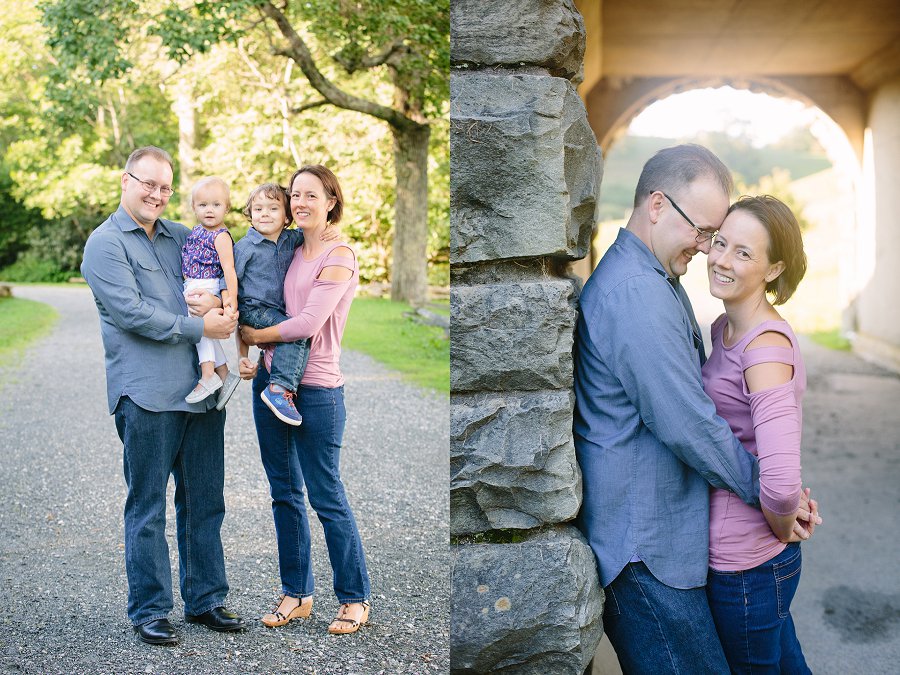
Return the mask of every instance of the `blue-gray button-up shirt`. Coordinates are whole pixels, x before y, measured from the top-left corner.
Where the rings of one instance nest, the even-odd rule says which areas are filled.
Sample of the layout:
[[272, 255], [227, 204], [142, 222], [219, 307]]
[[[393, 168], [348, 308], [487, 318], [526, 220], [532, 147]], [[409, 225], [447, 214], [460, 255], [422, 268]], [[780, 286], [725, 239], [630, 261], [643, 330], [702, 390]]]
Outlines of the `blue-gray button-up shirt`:
[[585, 489], [578, 523], [597, 557], [602, 586], [610, 585], [630, 560], [640, 558], [660, 582], [678, 589], [704, 586], [708, 565], [709, 485], [732, 490], [748, 503], [758, 503], [758, 463], [740, 444], [703, 390], [701, 374], [702, 347], [690, 303], [681, 285], [669, 279], [659, 261], [638, 237], [623, 228], [582, 290], [575, 342], [575, 390], [574, 441]]
[[213, 407], [216, 401], [214, 396], [196, 404], [187, 404], [184, 399], [195, 386], [200, 374], [196, 346], [203, 334], [203, 318], [188, 316], [181, 272], [181, 250], [190, 231], [180, 223], [158, 219], [152, 241], [121, 205], [116, 212], [92, 232], [85, 246], [81, 272], [93, 292], [99, 314], [101, 334], [105, 352], [109, 412], [114, 412], [120, 398], [126, 396], [145, 410], [203, 412]]
[[254, 309], [275, 309], [284, 314], [286, 310], [283, 290], [286, 274], [293, 258], [295, 250], [303, 243], [303, 232], [299, 229], [283, 229], [276, 243], [264, 237], [258, 231], [251, 227], [243, 238], [234, 245], [235, 268], [238, 284], [239, 305]]

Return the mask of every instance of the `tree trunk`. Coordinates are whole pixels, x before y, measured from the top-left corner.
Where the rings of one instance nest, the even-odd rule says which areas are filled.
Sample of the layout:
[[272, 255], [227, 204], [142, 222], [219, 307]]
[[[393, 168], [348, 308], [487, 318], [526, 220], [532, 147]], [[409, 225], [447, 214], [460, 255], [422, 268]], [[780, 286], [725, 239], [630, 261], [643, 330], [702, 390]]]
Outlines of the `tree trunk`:
[[427, 125], [420, 125], [414, 128], [400, 129], [392, 126], [396, 180], [395, 226], [391, 280], [391, 300], [406, 302], [415, 307], [421, 307], [426, 301], [427, 287], [428, 194], [427, 185], [428, 152], [430, 129]]
[[172, 108], [178, 119], [179, 127], [178, 161], [180, 170], [179, 191], [181, 198], [180, 214], [183, 222], [190, 225], [194, 217], [190, 200], [191, 189], [196, 177], [196, 143], [197, 137], [192, 84], [185, 78], [176, 84]]

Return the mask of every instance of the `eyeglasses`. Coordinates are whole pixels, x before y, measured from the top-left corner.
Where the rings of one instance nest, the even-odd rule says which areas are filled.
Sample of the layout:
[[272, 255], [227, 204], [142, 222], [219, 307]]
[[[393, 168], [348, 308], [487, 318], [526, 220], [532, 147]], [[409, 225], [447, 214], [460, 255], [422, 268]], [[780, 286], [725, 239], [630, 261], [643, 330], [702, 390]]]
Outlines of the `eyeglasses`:
[[688, 223], [697, 233], [695, 241], [698, 243], [704, 243], [713, 239], [717, 235], [718, 231], [716, 230], [710, 231], [702, 229], [695, 224], [674, 201], [670, 196], [663, 192], [662, 193], [675, 209]]
[[168, 186], [160, 186], [153, 182], [143, 180], [131, 173], [126, 171], [126, 173], [137, 181], [148, 194], [153, 194], [158, 188], [162, 197], [170, 197], [174, 191], [172, 187]]

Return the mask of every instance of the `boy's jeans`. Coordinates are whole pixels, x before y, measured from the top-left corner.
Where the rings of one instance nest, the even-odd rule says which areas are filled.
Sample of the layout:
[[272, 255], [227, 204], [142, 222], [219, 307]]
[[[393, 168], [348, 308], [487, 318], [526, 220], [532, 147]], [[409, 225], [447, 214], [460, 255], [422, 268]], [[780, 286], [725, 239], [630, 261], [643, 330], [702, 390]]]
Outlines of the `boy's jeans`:
[[[287, 342], [275, 344], [269, 383], [275, 383], [292, 392], [297, 392], [301, 380], [308, 360], [310, 348], [310, 339], [305, 339], [292, 342]], [[258, 329], [271, 327], [288, 319], [288, 316], [272, 308], [262, 308], [248, 307], [239, 302], [240, 323]]]

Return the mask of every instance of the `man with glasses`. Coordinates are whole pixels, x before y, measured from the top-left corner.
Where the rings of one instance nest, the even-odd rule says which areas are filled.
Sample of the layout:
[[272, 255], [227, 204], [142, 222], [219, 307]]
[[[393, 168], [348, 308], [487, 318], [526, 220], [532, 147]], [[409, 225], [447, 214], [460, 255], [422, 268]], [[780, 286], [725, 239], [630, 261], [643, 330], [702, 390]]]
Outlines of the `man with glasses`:
[[713, 624], [704, 588], [708, 566], [709, 485], [732, 490], [747, 504], [758, 504], [758, 463], [740, 444], [703, 390], [700, 368], [705, 357], [700, 331], [687, 295], [679, 282], [694, 254], [710, 251], [710, 243], [726, 215], [733, 186], [729, 170], [712, 152], [698, 145], [682, 145], [658, 151], [644, 166], [635, 194], [633, 214], [582, 290], [575, 342], [575, 392], [574, 441], [583, 477], [583, 502], [578, 522], [596, 555], [602, 585], [606, 592], [604, 627], [626, 673], [728, 673], [728, 667]]
[[217, 298], [208, 293], [186, 300], [182, 292], [181, 249], [190, 231], [184, 225], [159, 218], [172, 195], [173, 162], [166, 151], [150, 146], [132, 152], [121, 177], [121, 206], [92, 233], [86, 244], [81, 270], [95, 297], [105, 351], [108, 404], [122, 442], [127, 496], [125, 506], [125, 559], [129, 590], [127, 613], [142, 641], [152, 644], [176, 644], [177, 636], [167, 617], [173, 606], [169, 553], [165, 535], [166, 492], [169, 474], [175, 477], [175, 505], [181, 592], [187, 620], [222, 632], [242, 630], [243, 620], [223, 607], [228, 590], [220, 531], [224, 515], [224, 411], [215, 410], [215, 397], [189, 405], [184, 399], [200, 377], [195, 346], [202, 336], [224, 340], [234, 332], [237, 316], [224, 313]]

